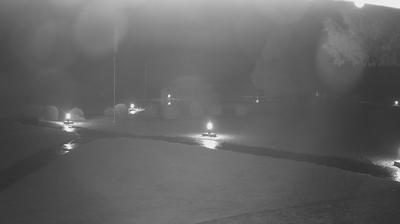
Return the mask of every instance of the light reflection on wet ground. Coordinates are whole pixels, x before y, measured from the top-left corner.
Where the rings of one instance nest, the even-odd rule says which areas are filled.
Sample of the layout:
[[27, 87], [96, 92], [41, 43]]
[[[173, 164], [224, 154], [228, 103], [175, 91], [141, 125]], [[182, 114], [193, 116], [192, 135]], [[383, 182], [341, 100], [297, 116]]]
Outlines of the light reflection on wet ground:
[[70, 133], [77, 131], [75, 130], [77, 129], [70, 125], [63, 125], [63, 131]]
[[201, 145], [206, 148], [211, 149], [216, 149], [219, 144], [219, 142], [215, 140], [211, 139], [202, 139], [201, 141]]
[[71, 141], [62, 145], [62, 147], [61, 154], [64, 155], [71, 152], [77, 147], [79, 146], [79, 144], [74, 142], [74, 141], [75, 140]]
[[187, 136], [189, 137], [187, 138], [193, 139], [197, 145], [201, 146], [205, 148], [214, 150], [217, 149], [222, 146], [222, 143], [232, 138], [232, 137], [228, 135], [219, 134], [218, 133], [216, 137], [204, 136], [200, 134], [192, 134]]
[[214, 150], [222, 150], [255, 155], [295, 161], [301, 161], [340, 169], [354, 172], [368, 174], [372, 176], [388, 179], [400, 182], [400, 168], [393, 166], [394, 160], [390, 160], [375, 162], [360, 161], [355, 159], [338, 157], [317, 155], [279, 150], [270, 148], [256, 147], [229, 143], [233, 136], [218, 134], [218, 137], [207, 137], [196, 134], [188, 135], [184, 137], [156, 136], [144, 136], [129, 134], [121, 134], [103, 131], [99, 131], [77, 128], [72, 132], [66, 132], [73, 140], [63, 144], [56, 149], [53, 148], [45, 149], [23, 160], [4, 170], [0, 170], [0, 192], [25, 176], [36, 171], [46, 165], [53, 160], [59, 157], [72, 152], [77, 149], [78, 146], [91, 141], [104, 138], [122, 137], [153, 140], [190, 145], [195, 145]]
[[400, 182], [400, 167], [395, 166], [394, 163], [400, 160], [377, 160], [375, 163], [380, 166], [385, 167], [391, 171], [392, 173], [391, 179], [395, 181]]

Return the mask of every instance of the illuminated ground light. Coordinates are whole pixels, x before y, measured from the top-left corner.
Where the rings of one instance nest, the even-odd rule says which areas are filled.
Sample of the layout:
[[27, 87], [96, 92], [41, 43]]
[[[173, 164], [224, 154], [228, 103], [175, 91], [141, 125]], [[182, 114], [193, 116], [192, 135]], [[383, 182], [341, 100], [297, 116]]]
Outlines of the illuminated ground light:
[[204, 135], [202, 136], [213, 137], [217, 137], [217, 134], [214, 132], [213, 131], [214, 126], [212, 122], [210, 121], [208, 121], [206, 125], [206, 129], [207, 131], [201, 135]]
[[171, 101], [168, 101], [167, 105], [170, 106], [172, 104]]

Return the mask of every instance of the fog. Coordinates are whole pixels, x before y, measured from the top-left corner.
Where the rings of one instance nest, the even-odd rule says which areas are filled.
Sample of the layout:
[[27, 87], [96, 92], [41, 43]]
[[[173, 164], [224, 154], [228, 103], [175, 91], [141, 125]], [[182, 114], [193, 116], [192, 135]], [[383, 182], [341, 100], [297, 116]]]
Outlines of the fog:
[[297, 94], [312, 94], [317, 88], [336, 94], [363, 94], [364, 70], [334, 66], [331, 57], [321, 50], [327, 38], [324, 23], [329, 16], [338, 16], [343, 9], [354, 8], [351, 4], [323, 1], [217, 1], [183, 1], [179, 0], [155, 1], [86, 1], [80, 0], [70, 1], [42, 0], [38, 1], [2, 1], [0, 9], [0, 39], [2, 46], [0, 67], [1, 77], [1, 100], [6, 104], [49, 104], [67, 107], [75, 106], [93, 108], [103, 108], [112, 104], [113, 56], [116, 56], [116, 73], [117, 101], [144, 97], [144, 76], [148, 76], [148, 96], [159, 97], [160, 90], [183, 80], [197, 79], [202, 81], [207, 90], [226, 97], [246, 95], [258, 88], [270, 96]]

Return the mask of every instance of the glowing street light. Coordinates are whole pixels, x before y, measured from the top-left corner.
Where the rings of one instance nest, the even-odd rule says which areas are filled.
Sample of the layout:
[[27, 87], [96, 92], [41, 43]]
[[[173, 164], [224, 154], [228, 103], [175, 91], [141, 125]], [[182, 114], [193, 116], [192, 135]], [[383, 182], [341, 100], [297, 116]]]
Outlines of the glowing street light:
[[170, 93], [167, 95], [168, 99], [170, 99], [172, 95]]
[[71, 114], [70, 113], [66, 113], [65, 118], [66, 120], [70, 120], [71, 118]]

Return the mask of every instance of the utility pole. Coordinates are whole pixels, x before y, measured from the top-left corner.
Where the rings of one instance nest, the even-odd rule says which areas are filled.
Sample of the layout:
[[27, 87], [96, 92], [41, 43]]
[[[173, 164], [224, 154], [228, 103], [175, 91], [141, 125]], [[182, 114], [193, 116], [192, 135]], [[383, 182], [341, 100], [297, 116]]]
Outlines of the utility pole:
[[115, 125], [116, 119], [116, 113], [115, 109], [117, 108], [115, 108], [116, 102], [116, 51], [114, 48], [113, 59], [113, 122]]
[[116, 61], [117, 47], [118, 49], [119, 36], [118, 31], [116, 26], [114, 26], [113, 41], [113, 122], [115, 125], [116, 121], [116, 107], [115, 109], [116, 103], [116, 72], [117, 66]]
[[145, 64], [145, 76], [144, 91], [144, 99], [147, 100], [147, 96], [148, 82], [148, 66], [149, 65]]

